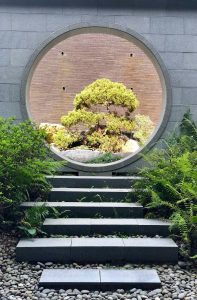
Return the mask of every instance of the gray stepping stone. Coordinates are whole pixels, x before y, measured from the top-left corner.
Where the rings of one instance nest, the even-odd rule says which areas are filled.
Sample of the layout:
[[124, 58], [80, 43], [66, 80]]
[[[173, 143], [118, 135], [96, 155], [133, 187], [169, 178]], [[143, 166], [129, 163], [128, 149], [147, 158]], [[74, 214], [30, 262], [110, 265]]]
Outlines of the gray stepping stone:
[[120, 219], [122, 218], [116, 219], [102, 218], [98, 219], [86, 218], [67, 218], [51, 219], [49, 218], [44, 221], [43, 226], [44, 231], [50, 234], [70, 234], [72, 235], [100, 233], [101, 234], [124, 233], [131, 234], [140, 234], [152, 236], [157, 235], [167, 236], [169, 233], [169, 227], [170, 223], [158, 220], [140, 219]]
[[125, 246], [124, 249], [124, 259], [132, 262], [141, 263], [154, 263], [158, 262], [160, 263], [164, 262], [175, 263], [178, 261], [178, 247], [174, 241], [172, 239], [168, 238], [126, 238], [128, 239], [123, 239], [123, 242]]
[[58, 289], [62, 288], [66, 289], [75, 288], [80, 289], [84, 289], [113, 290], [119, 288], [129, 289], [133, 287], [137, 288], [146, 289], [153, 289], [161, 287], [161, 283], [157, 273], [155, 270], [140, 269], [130, 270], [119, 270], [105, 269], [107, 270], [89, 269], [45, 269], [42, 274], [40, 280], [39, 285], [43, 287]]
[[81, 263], [90, 262], [94, 263], [101, 262], [121, 262], [144, 263], [148, 262], [155, 263], [167, 262], [176, 263], [178, 259], [178, 248], [172, 239], [158, 238], [129, 238], [125, 239], [117, 238], [59, 238], [42, 238], [40, 239], [24, 239], [19, 242], [16, 248], [16, 259], [19, 261], [38, 261], [69, 262], [83, 262]]
[[114, 289], [123, 288], [123, 289], [135, 287], [135, 288], [146, 289], [153, 289], [157, 288], [161, 286], [161, 283], [158, 275], [156, 270], [138, 269], [134, 269], [136, 270], [100, 270], [101, 281], [101, 285], [102, 289], [108, 290], [109, 289]]
[[18, 244], [16, 248], [16, 259], [19, 261], [38, 261], [49, 262], [53, 261], [66, 262], [70, 262], [71, 240], [70, 238], [36, 238], [34, 239], [21, 239]]
[[123, 240], [120, 238], [72, 238], [71, 256], [71, 260], [75, 262], [81, 262], [79, 263], [88, 262], [119, 262], [122, 260], [123, 256], [123, 251], [124, 247]]
[[128, 218], [126, 217], [135, 218], [143, 218], [143, 206], [138, 203], [133, 203], [111, 202], [61, 202], [25, 202], [21, 204], [21, 207], [25, 209], [30, 207], [44, 205], [48, 207], [54, 207], [60, 211], [68, 210], [68, 215], [71, 217], [75, 216], [80, 217], [94, 217], [98, 214], [104, 217]]
[[68, 289], [72, 288], [83, 289], [87, 288], [88, 289], [96, 289], [100, 287], [100, 274], [99, 270], [93, 269], [84, 269], [80, 270], [76, 269], [45, 269], [42, 273], [39, 283], [40, 286], [58, 289], [63, 288]]
[[81, 199], [85, 198], [86, 201], [110, 201], [119, 200], [117, 201], [124, 200], [128, 195], [128, 193], [130, 193], [134, 191], [133, 189], [111, 188], [52, 188], [49, 199], [49, 201], [78, 201]]
[[57, 187], [78, 188], [92, 188], [90, 187], [101, 188], [106, 187], [113, 188], [117, 188], [118, 186], [122, 188], [131, 188], [131, 185], [138, 180], [142, 179], [142, 177], [134, 176], [64, 176], [61, 175], [57, 176], [46, 176], [47, 178], [53, 186], [53, 187]]

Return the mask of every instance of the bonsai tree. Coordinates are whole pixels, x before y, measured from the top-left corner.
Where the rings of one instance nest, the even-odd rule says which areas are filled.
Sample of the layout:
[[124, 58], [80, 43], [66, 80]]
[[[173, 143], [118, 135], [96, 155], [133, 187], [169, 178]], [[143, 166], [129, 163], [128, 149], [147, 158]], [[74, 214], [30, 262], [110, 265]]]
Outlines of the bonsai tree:
[[[104, 152], [120, 152], [126, 142], [130, 139], [135, 139], [140, 142], [144, 143], [152, 131], [154, 126], [151, 120], [146, 116], [137, 115], [135, 118], [131, 115], [139, 105], [137, 97], [132, 90], [127, 88], [124, 84], [112, 81], [108, 79], [99, 79], [86, 87], [78, 94], [76, 96], [74, 100], [74, 110], [70, 112], [66, 115], [61, 117], [61, 124], [63, 125], [60, 130], [48, 130], [50, 133], [50, 141], [56, 144], [59, 148], [64, 149], [82, 145], [88, 148], [95, 149], [99, 149]], [[51, 131], [55, 132], [51, 137]], [[143, 123], [146, 128], [143, 128]]]

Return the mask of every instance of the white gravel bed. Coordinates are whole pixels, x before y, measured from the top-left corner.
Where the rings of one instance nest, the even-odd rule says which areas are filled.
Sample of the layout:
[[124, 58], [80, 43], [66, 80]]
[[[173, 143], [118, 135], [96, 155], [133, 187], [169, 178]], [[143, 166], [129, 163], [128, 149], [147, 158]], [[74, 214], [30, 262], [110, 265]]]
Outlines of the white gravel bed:
[[[108, 291], [104, 292], [84, 290], [80, 291], [76, 289], [72, 290], [62, 290], [57, 291], [50, 289], [38, 288], [38, 281], [44, 268], [108, 268], [109, 266], [100, 264], [98, 265], [81, 265], [75, 264], [69, 265], [55, 264], [48, 262], [44, 264], [39, 262], [35, 264], [21, 263], [17, 263], [15, 260], [15, 247], [18, 240], [11, 234], [9, 235], [0, 233], [0, 300], [45, 300], [61, 300], [86, 299], [97, 300], [101, 299], [116, 300], [120, 299], [143, 300], [176, 300], [180, 299], [189, 300], [197, 300], [197, 267], [188, 262], [179, 261], [178, 265], [133, 265], [129, 264], [119, 267], [120, 268], [130, 269], [137, 268], [154, 268], [157, 270], [162, 282], [162, 288], [151, 291], [146, 291], [134, 288], [128, 291], [121, 289], [112, 292]], [[118, 266], [114, 266], [110, 265], [111, 268], [118, 268]]]

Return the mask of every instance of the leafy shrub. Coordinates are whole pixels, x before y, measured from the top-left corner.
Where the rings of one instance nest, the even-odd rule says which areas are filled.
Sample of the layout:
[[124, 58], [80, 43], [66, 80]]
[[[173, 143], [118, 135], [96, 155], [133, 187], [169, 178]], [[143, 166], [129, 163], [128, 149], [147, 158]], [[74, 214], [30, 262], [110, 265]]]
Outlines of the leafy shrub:
[[184, 243], [182, 249], [182, 253], [188, 256], [197, 253], [197, 127], [191, 118], [188, 112], [184, 117], [180, 127], [180, 131], [179, 135], [172, 134], [167, 141], [164, 141], [162, 149], [155, 149], [144, 157], [148, 165], [140, 171], [140, 175], [145, 178], [135, 184], [135, 189], [143, 189], [145, 186], [149, 196], [148, 198], [146, 193], [139, 193], [138, 198], [142, 204], [146, 205], [151, 215], [164, 218], [169, 218], [172, 222], [171, 228], [173, 233], [179, 236]]
[[[125, 144], [130, 139], [135, 139], [143, 145], [151, 134], [154, 128], [154, 126], [150, 118], [142, 115], [138, 115], [134, 118], [131, 114], [139, 105], [139, 102], [132, 90], [128, 89], [121, 83], [113, 82], [108, 79], [100, 79], [85, 87], [81, 93], [77, 94], [74, 100], [74, 110], [70, 112], [66, 115], [61, 117], [61, 124], [59, 128], [55, 125], [49, 126], [42, 126], [46, 132], [46, 138], [49, 143], [54, 143], [59, 149], [64, 150], [78, 146], [79, 147], [82, 145], [92, 149], [98, 149], [104, 152], [120, 152]], [[121, 106], [122, 111], [118, 110]]]
[[15, 124], [13, 119], [6, 119], [0, 118], [0, 198], [0, 218], [2, 222], [11, 218], [13, 218], [13, 213], [17, 208], [21, 201], [34, 200], [45, 195], [49, 191], [50, 186], [45, 177], [46, 174], [53, 174], [62, 163], [56, 162], [50, 157], [49, 149], [46, 147], [44, 139], [45, 135], [44, 131], [36, 129], [32, 123], [28, 121], [23, 123]]

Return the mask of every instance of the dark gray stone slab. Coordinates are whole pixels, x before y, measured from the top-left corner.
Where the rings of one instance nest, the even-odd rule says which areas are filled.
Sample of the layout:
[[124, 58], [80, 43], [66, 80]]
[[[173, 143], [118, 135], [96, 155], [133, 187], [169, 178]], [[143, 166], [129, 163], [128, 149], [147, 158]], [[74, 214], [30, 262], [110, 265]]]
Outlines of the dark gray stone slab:
[[142, 218], [143, 216], [143, 207], [138, 203], [127, 203], [119, 202], [121, 203], [115, 202], [102, 202], [100, 208], [100, 212], [101, 216], [105, 217], [112, 216], [116, 218], [121, 218], [119, 217], [126, 218]]
[[178, 247], [173, 240], [165, 238], [129, 238], [127, 239], [123, 239], [124, 245], [125, 245], [124, 250], [124, 259], [127, 261], [138, 263], [165, 263], [163, 262], [177, 263], [178, 259]]
[[47, 219], [44, 221], [43, 228], [44, 231], [49, 233], [64, 234], [71, 234], [75, 235], [84, 234], [92, 234], [96, 233], [105, 234], [111, 234], [117, 232], [121, 232], [125, 233], [129, 232], [135, 234], [137, 233], [137, 223], [135, 219], [102, 219], [104, 218], [98, 219], [94, 219], [80, 218], [82, 219], [75, 218], [70, 219]]
[[139, 234], [145, 235], [152, 236], [156, 235], [165, 236], [169, 235], [169, 230], [170, 222], [160, 220], [150, 219], [137, 219], [138, 228], [139, 230]]
[[38, 205], [42, 205], [44, 204], [48, 207], [54, 207], [60, 211], [68, 210], [68, 215], [71, 217], [94, 217], [99, 216], [105, 217], [128, 218], [126, 217], [135, 218], [143, 218], [143, 206], [137, 203], [107, 202], [61, 202], [25, 202], [21, 204], [21, 208], [26, 208]]
[[96, 262], [106, 262], [104, 263], [113, 262], [121, 262], [123, 259], [123, 249], [124, 245], [122, 239], [120, 238], [73, 238], [72, 240], [71, 253], [71, 257], [72, 261], [82, 263], [87, 262], [91, 263]]
[[119, 288], [129, 289], [133, 287], [137, 288], [146, 289], [154, 289], [160, 287], [161, 283], [157, 273], [155, 270], [140, 269], [130, 270], [115, 270], [109, 269], [105, 270], [87, 269], [45, 269], [42, 273], [39, 283], [39, 285], [43, 287], [52, 288], [56, 289], [61, 288], [67, 289], [72, 288], [84, 289], [113, 290]]
[[90, 231], [92, 234], [94, 233], [109, 234], [118, 233], [137, 234], [138, 232], [138, 225], [136, 219], [106, 219], [100, 218], [102, 219], [91, 219], [91, 222]]
[[51, 261], [66, 262], [70, 262], [70, 255], [71, 239], [59, 238], [38, 238], [34, 239], [26, 239], [20, 240], [16, 248], [16, 260], [19, 261], [33, 261], [31, 262], [41, 261], [46, 262]]
[[50, 234], [55, 234], [78, 235], [82, 235], [82, 234], [86, 235], [90, 234], [90, 229], [91, 219], [81, 218], [82, 219], [74, 218], [70, 219], [70, 218], [65, 219], [61, 218], [62, 219], [46, 219], [44, 222], [42, 227], [44, 232], [46, 232]]
[[100, 270], [101, 281], [101, 285], [102, 289], [108, 290], [109, 289], [125, 288], [129, 288], [133, 287], [143, 289], [154, 289], [161, 286], [161, 283], [158, 275], [156, 271], [157, 270], [150, 270], [144, 269], [146, 270], [140, 269], [141, 270], [136, 269], [134, 270]]
[[107, 218], [90, 218], [61, 218], [59, 219], [46, 219], [43, 224], [43, 231], [52, 234], [69, 234], [74, 235], [99, 233], [100, 234], [106, 234], [121, 233], [133, 235], [137, 234], [141, 234], [151, 236], [157, 235], [166, 236], [169, 234], [169, 227], [170, 223], [158, 220], [144, 219], [126, 219], [118, 218], [120, 219], [114, 218], [113, 219]]
[[73, 269], [47, 269], [45, 270], [44, 270], [41, 276], [39, 283], [39, 285], [43, 287], [56, 288], [72, 288], [85, 289], [83, 288], [91, 289], [95, 289], [100, 288], [100, 274], [99, 270], [94, 269], [85, 269], [81, 270]]
[[149, 262], [154, 263], [163, 263], [165, 262], [176, 263], [178, 258], [178, 247], [171, 239], [149, 238], [130, 238], [126, 239], [116, 238], [71, 238], [73, 239], [65, 238], [42, 238], [40, 239], [31, 239], [21, 240], [16, 247], [16, 259], [19, 261], [48, 261], [68, 263], [69, 262], [92, 263], [97, 263], [101, 262], [104, 263], [113, 262], [117, 263], [122, 262], [145, 263]]
[[133, 182], [137, 182], [136, 181], [141, 179], [141, 177], [133, 176], [47, 176], [47, 178], [54, 187], [58, 187], [77, 188], [100, 188], [104, 187], [115, 188], [119, 187], [122, 188], [130, 188]]
[[50, 194], [49, 201], [113, 201], [115, 200], [120, 201], [125, 199], [128, 195], [128, 193], [132, 193], [132, 189], [123, 189], [97, 188], [53, 188]]

